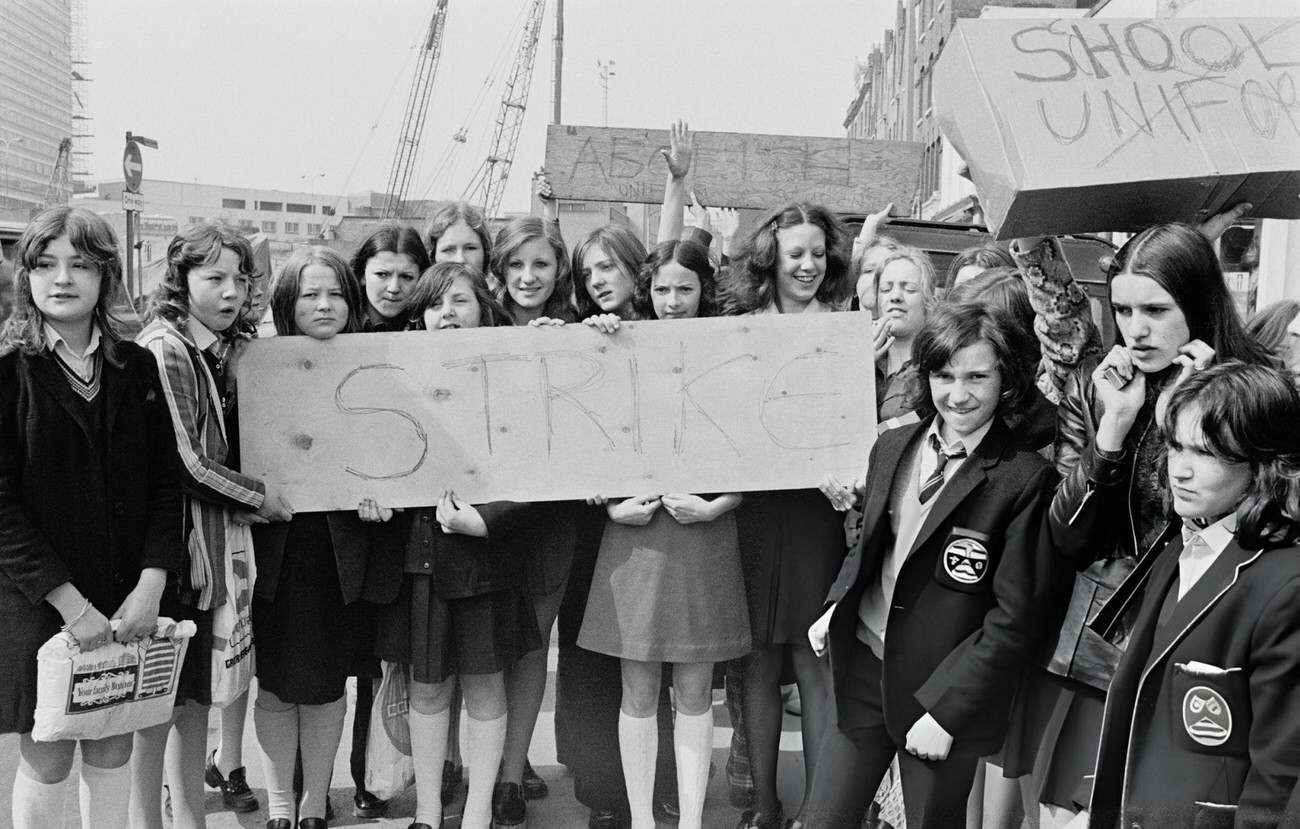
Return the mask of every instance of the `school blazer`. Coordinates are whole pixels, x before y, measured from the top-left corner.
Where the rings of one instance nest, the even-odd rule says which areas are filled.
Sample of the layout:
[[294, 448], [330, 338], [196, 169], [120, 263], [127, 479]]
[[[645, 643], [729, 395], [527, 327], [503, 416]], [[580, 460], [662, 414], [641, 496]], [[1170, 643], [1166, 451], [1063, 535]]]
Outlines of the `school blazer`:
[[[1179, 536], [1169, 544], [1154, 565], [1128, 648], [1118, 664], [1106, 702], [1091, 808], [1093, 827], [1113, 827], [1121, 817], [1123, 827], [1274, 827], [1281, 820], [1300, 774], [1300, 546], [1250, 552], [1231, 542], [1160, 626], [1159, 613], [1177, 574], [1177, 560], [1184, 544]], [[1195, 676], [1182, 667], [1196, 661], [1225, 672], [1214, 676]], [[1197, 802], [1236, 808], [1212, 809]]]
[[102, 612], [111, 615], [138, 583], [141, 568], [160, 567], [175, 575], [182, 569], [183, 551], [179, 459], [154, 360], [143, 349], [124, 341], [113, 346], [105, 337], [100, 345], [115, 349], [121, 367], [101, 360], [100, 409], [105, 419], [102, 431], [87, 419], [85, 404], [71, 388], [49, 350], [31, 356], [15, 352], [0, 357], [0, 601], [26, 601], [39, 607], [50, 590], [69, 580]]
[[[984, 756], [1000, 749], [1007, 727], [1012, 695], [1030, 650], [1040, 643], [1053, 616], [1051, 600], [1071, 574], [1042, 544], [1044, 519], [1057, 477], [1044, 459], [1022, 448], [1000, 418], [940, 492], [899, 575], [888, 620], [882, 680], [883, 706], [888, 733], [898, 745], [905, 744], [907, 731], [927, 711], [954, 737], [953, 756]], [[840, 655], [852, 652], [862, 594], [876, 577], [894, 540], [890, 517], [890, 491], [907, 483], [897, 474], [905, 453], [925, 435], [932, 418], [881, 434], [871, 451], [865, 497], [863, 532], [856, 547], [848, 554], [826, 600], [836, 605], [829, 630], [831, 664], [837, 700], [843, 699], [847, 667]]]
[[[374, 548], [374, 555], [396, 560], [400, 558], [401, 550], [395, 533], [384, 524], [373, 524], [361, 521], [356, 512], [332, 511], [325, 515], [333, 548], [342, 597], [346, 605], [362, 597], [370, 557]], [[255, 596], [271, 602], [275, 598], [283, 565], [285, 548], [291, 522], [274, 522], [252, 526], [252, 531], [257, 568]]]

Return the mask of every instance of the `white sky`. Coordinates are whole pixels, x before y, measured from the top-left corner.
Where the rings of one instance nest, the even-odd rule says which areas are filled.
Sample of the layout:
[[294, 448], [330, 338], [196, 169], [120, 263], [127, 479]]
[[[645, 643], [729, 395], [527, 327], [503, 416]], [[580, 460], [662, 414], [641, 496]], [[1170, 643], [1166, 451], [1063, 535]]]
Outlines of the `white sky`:
[[[145, 178], [335, 194], [386, 189], [414, 69], [415, 51], [435, 7], [433, 0], [88, 0], [87, 11], [94, 141], [91, 180], [119, 179], [126, 130], [158, 140], [159, 150], [144, 149]], [[852, 98], [854, 58], [864, 58], [893, 20], [895, 4], [886, 0], [565, 0], [563, 122], [576, 125], [601, 125], [603, 103], [596, 61], [615, 61], [609, 94], [609, 126], [663, 128], [680, 116], [695, 129], [841, 137], [843, 116]], [[528, 0], [450, 0], [444, 45], [409, 198], [458, 198], [487, 153], [501, 89], [512, 61]], [[542, 166], [551, 95], [554, 0], [549, 0], [523, 129], [502, 210], [526, 211], [530, 173]], [[498, 55], [497, 81], [473, 117], [471, 110]], [[450, 136], [468, 124], [468, 143], [455, 145]]]

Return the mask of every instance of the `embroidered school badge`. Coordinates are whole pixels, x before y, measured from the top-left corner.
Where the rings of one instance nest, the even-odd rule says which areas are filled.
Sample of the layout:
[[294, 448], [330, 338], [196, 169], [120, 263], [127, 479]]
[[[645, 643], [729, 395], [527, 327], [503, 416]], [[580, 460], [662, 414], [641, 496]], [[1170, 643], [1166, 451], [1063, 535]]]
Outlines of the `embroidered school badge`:
[[980, 542], [969, 538], [960, 538], [949, 544], [943, 554], [943, 565], [946, 573], [957, 583], [969, 585], [978, 583], [986, 574], [988, 566], [988, 551]]
[[1225, 697], [1210, 687], [1197, 685], [1190, 688], [1185, 694], [1182, 707], [1183, 724], [1188, 735], [1197, 743], [1209, 747], [1216, 747], [1225, 743], [1231, 735], [1232, 727], [1232, 713]]

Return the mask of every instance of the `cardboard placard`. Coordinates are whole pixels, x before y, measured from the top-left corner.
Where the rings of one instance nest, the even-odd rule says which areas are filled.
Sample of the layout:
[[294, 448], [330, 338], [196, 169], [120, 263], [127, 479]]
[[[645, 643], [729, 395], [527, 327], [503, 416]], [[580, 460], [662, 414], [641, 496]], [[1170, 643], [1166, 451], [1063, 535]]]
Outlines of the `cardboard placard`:
[[493, 500], [546, 501], [677, 492], [714, 492], [814, 487], [827, 472], [860, 475], [875, 433], [875, 400], [870, 317], [866, 314], [833, 313], [625, 323], [615, 335], [604, 335], [586, 326], [342, 335], [327, 341], [292, 336], [253, 341], [239, 360], [239, 408], [243, 470], [274, 483], [297, 511], [354, 509], [365, 496], [389, 507], [432, 505], [448, 488], [472, 504]]
[[964, 20], [959, 23], [935, 68], [933, 91], [941, 130], [967, 162], [989, 221], [999, 239], [1080, 231], [1133, 231], [1163, 221], [1198, 222], [1244, 201], [1254, 204], [1251, 217], [1300, 219], [1300, 18], [1222, 19], [1083, 19], [1061, 20]]
[[[897, 205], [909, 205], [917, 186], [923, 148], [921, 143], [695, 131], [695, 153], [688, 183], [704, 205], [765, 210], [796, 201], [816, 203], [841, 212], [874, 212], [891, 202]], [[659, 151], [669, 149], [668, 130], [660, 130], [550, 125], [547, 132], [546, 167], [555, 196], [566, 199], [644, 203], [662, 203], [667, 167]]]

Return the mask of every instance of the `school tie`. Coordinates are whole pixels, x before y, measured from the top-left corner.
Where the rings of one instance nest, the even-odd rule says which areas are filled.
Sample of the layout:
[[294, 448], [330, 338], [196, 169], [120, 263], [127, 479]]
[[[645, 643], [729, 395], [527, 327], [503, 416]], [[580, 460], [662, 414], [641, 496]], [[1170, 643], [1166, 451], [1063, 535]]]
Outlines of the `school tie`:
[[930, 448], [936, 453], [936, 468], [922, 486], [919, 493], [919, 503], [924, 504], [937, 493], [944, 483], [944, 470], [949, 460], [966, 458], [966, 450], [961, 443], [955, 444], [951, 450], [945, 451], [941, 446], [937, 436], [932, 433], [929, 437]]

